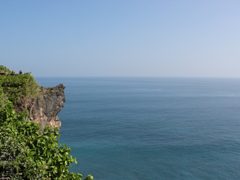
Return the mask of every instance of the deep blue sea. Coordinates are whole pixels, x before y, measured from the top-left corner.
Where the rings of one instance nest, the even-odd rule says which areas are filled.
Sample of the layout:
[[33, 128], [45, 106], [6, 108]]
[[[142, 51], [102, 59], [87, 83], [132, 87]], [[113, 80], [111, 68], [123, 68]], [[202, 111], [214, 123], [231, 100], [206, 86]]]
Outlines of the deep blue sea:
[[72, 150], [72, 155], [77, 158], [78, 164], [71, 167], [70, 171], [79, 172], [85, 177], [89, 174], [93, 175], [95, 180], [121, 180], [125, 179], [132, 180], [234, 180], [240, 179], [240, 79], [226, 78], [129, 78], [92, 78], [36, 78], [40, 85], [47, 87], [57, 85], [61, 83], [65, 84], [66, 103], [59, 115], [62, 126], [60, 130], [60, 143], [68, 145]]

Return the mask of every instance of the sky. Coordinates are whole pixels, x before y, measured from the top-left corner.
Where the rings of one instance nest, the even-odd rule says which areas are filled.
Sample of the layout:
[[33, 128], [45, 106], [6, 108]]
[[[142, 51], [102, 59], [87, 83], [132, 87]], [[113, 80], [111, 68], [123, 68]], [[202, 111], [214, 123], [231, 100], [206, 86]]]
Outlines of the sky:
[[31, 72], [33, 76], [40, 77], [240, 77], [240, 1], [236, 0], [112, 0], [33, 0], [0, 0], [0, 64], [16, 71]]

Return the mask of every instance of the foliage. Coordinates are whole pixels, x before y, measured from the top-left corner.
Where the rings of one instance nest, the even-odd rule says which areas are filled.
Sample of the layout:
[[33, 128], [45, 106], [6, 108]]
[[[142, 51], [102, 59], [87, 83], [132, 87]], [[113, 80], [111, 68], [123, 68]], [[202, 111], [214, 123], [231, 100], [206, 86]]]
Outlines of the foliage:
[[9, 75], [11, 72], [11, 70], [6, 67], [2, 65], [0, 65], [0, 71], [3, 72], [7, 72]]
[[3, 92], [3, 89], [1, 85], [0, 87], [0, 112], [2, 110], [5, 105], [6, 102], [8, 98], [6, 96]]
[[[40, 92], [40, 87], [33, 77], [30, 73], [24, 73], [26, 74], [18, 75], [0, 75], [0, 84], [1, 90], [0, 88], [0, 93], [5, 94], [6, 97], [8, 97], [8, 99], [14, 103], [16, 103], [22, 97], [35, 97], [39, 96]], [[0, 104], [2, 103], [3, 105], [3, 102], [0, 102]]]
[[[8, 98], [7, 97], [4, 93], [3, 90], [2, 83], [2, 79], [0, 76], [0, 109], [1, 111], [4, 106]], [[2, 72], [6, 72], [10, 74], [11, 73], [10, 69], [9, 69], [6, 67], [2, 65], [0, 65], [0, 71]]]
[[[40, 126], [37, 124], [30, 121], [26, 120], [27, 112], [16, 114], [12, 106], [21, 99], [19, 98], [26, 98], [39, 97], [40, 93], [40, 87], [29, 72], [21, 75], [9, 75], [11, 71], [7, 68], [1, 65], [0, 68], [1, 72], [8, 72], [8, 75], [4, 75], [0, 75], [0, 178], [6, 177], [12, 179], [47, 179], [52, 179], [56, 180], [67, 179], [75, 179], [82, 180], [82, 175], [67, 171], [72, 163], [77, 163], [75, 159], [70, 155], [71, 149], [58, 143], [57, 137], [59, 137], [58, 129], [46, 126], [43, 133], [39, 132]], [[90, 175], [83, 180], [93, 180], [93, 177]], [[48, 92], [50, 92], [52, 88], [47, 88]]]
[[[44, 133], [39, 132], [40, 126], [36, 123], [26, 120], [27, 114], [26, 112], [17, 114], [14, 112], [12, 102], [8, 101], [5, 106], [0, 112], [0, 177], [8, 177], [12, 179], [52, 179], [56, 180], [67, 179], [75, 179], [82, 180], [82, 175], [73, 173], [68, 171], [69, 167], [73, 162], [77, 163], [75, 158], [68, 154], [72, 151], [65, 145], [59, 145], [58, 141], [56, 137], [60, 137], [59, 136], [58, 130], [47, 126], [44, 130]], [[90, 175], [83, 180], [93, 180], [93, 177]]]

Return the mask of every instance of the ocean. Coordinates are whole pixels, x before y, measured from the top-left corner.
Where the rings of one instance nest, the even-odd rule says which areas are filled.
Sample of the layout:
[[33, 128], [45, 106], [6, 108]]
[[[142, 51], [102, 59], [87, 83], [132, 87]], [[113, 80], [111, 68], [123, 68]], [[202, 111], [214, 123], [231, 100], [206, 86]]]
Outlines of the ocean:
[[89, 174], [93, 175], [95, 180], [121, 180], [125, 179], [138, 180], [142, 179], [147, 180], [234, 180], [240, 179], [240, 78], [154, 78], [140, 77], [136, 78], [98, 77], [73, 77], [71, 78], [35, 78], [43, 87], [55, 86], [62, 83], [66, 86], [65, 92], [66, 98], [65, 106], [59, 114], [62, 125], [60, 131], [60, 143], [65, 144], [72, 149], [72, 155], [77, 158], [78, 164], [73, 164], [69, 171], [80, 172], [85, 177]]

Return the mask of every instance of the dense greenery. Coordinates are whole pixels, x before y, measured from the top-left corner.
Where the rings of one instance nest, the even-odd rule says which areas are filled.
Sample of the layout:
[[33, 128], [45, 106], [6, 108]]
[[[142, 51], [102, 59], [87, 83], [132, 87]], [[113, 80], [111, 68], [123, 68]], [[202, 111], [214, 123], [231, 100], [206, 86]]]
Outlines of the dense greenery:
[[2, 110], [5, 105], [7, 100], [7, 96], [3, 93], [3, 89], [1, 85], [0, 88], [0, 110]]
[[9, 75], [11, 72], [11, 70], [6, 67], [2, 65], [0, 65], [0, 71], [3, 72], [7, 72]]
[[[13, 102], [16, 102], [19, 98], [33, 96], [37, 95], [38, 85], [30, 74], [26, 73], [27, 74], [14, 76], [10, 75], [1, 75], [0, 78], [0, 149], [0, 178], [7, 177], [11, 179], [24, 179], [28, 180], [40, 179], [44, 179], [48, 180], [53, 179], [55, 180], [72, 179], [82, 180], [82, 175], [67, 171], [72, 163], [77, 163], [75, 159], [70, 155], [71, 149], [58, 143], [59, 134], [58, 129], [46, 126], [43, 133], [39, 131], [40, 127], [39, 124], [26, 120], [27, 112], [20, 113], [16, 114], [13, 108]], [[90, 175], [83, 180], [93, 180], [93, 177]]]
[[[39, 95], [40, 91], [40, 87], [33, 77], [30, 73], [24, 73], [26, 74], [18, 75], [0, 75], [0, 95], [3, 95], [3, 93], [5, 97], [9, 97], [7, 98], [14, 103], [15, 103], [22, 97], [36, 97]], [[10, 70], [3, 66], [0, 66], [0, 70], [6, 72], [11, 72]], [[3, 104], [3, 102], [0, 103], [1, 104]]]
[[[21, 113], [17, 114], [14, 112], [12, 103], [8, 101], [2, 111], [0, 111], [0, 173], [1, 171], [0, 177], [9, 177], [12, 179], [54, 179], [58, 180], [63, 179], [75, 179], [82, 180], [82, 175], [73, 173], [68, 171], [69, 167], [73, 162], [77, 163], [75, 159], [70, 155], [68, 154], [72, 151], [65, 145], [59, 145], [57, 138], [59, 135], [58, 130], [50, 127], [46, 126], [43, 133], [39, 132], [40, 126], [36, 123], [26, 120], [27, 113]], [[94, 178], [90, 175], [84, 179], [87, 180], [91, 180]]]

